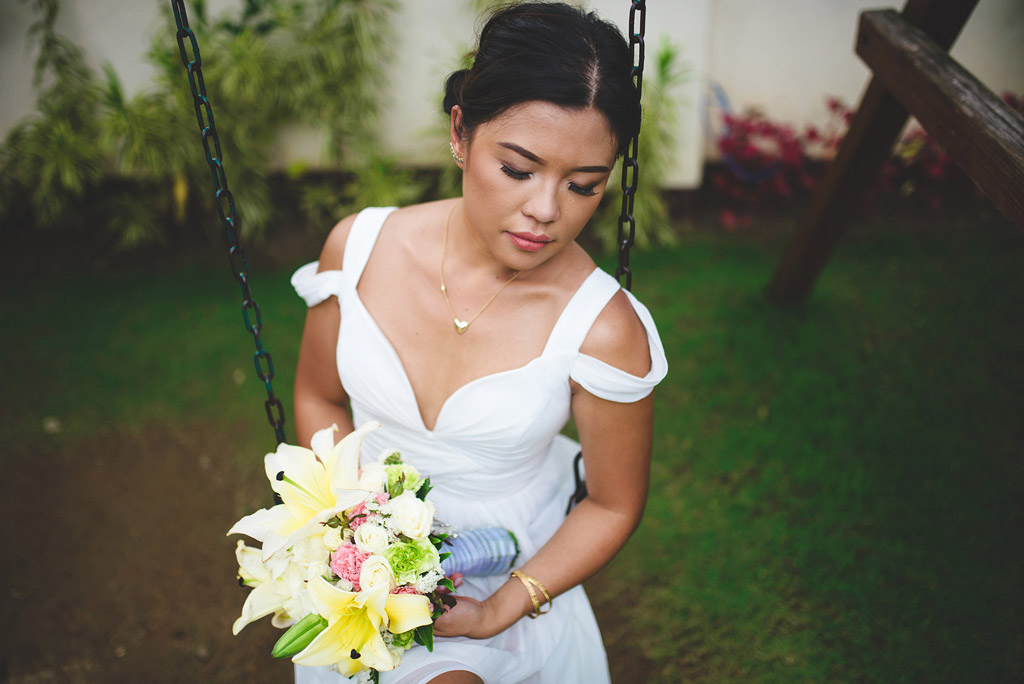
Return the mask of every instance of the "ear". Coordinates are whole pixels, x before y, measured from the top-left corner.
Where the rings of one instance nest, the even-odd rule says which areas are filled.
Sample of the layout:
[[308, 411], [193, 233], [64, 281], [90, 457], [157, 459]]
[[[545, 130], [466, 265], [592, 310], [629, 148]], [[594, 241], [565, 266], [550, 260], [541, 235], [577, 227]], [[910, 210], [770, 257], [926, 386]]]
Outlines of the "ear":
[[[463, 135], [463, 114], [459, 105], [454, 105], [451, 110], [450, 119], [450, 142], [456, 154], [461, 158], [465, 158], [468, 145]], [[464, 162], [459, 162], [455, 161], [460, 167], [464, 165]]]

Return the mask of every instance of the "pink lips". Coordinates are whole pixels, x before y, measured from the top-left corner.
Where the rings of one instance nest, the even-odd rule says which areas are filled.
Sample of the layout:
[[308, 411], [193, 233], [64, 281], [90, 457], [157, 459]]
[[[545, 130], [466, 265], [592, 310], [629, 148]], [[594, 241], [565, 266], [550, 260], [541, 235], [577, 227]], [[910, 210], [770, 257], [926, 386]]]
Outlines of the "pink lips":
[[513, 233], [509, 232], [509, 237], [515, 246], [526, 251], [538, 251], [544, 248], [552, 239], [542, 235], [535, 235], [531, 233]]

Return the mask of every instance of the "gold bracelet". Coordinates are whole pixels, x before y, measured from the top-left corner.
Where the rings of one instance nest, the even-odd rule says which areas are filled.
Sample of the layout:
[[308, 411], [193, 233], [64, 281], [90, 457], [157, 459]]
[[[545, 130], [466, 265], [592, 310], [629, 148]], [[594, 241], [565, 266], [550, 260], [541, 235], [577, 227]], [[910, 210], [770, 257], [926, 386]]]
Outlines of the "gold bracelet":
[[[534, 612], [527, 615], [531, 618], [535, 618], [550, 611], [553, 601], [550, 594], [544, 584], [535, 578], [520, 570], [512, 570], [511, 575], [519, 579], [527, 590], [529, 594], [534, 607]], [[548, 605], [548, 611], [541, 611], [542, 604], [538, 598], [534, 589], [534, 586], [541, 591]]]
[[540, 604], [532, 585], [525, 579], [519, 571], [512, 571], [512, 575], [521, 581], [521, 582], [528, 592], [534, 608], [534, 612], [527, 614], [532, 619], [536, 618], [540, 613]]

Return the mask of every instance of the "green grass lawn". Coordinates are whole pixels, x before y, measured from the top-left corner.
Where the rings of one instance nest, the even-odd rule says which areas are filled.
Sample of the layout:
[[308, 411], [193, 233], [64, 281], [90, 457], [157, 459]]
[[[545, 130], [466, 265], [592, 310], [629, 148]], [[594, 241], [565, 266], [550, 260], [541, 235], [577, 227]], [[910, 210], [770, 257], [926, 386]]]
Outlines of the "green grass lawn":
[[[634, 255], [635, 291], [655, 314], [672, 368], [658, 395], [652, 488], [646, 518], [637, 534], [604, 574], [596, 604], [615, 607], [623, 620], [605, 630], [611, 652], [628, 652], [654, 682], [1015, 682], [1024, 676], [1024, 236], [1003, 224], [913, 231], [881, 226], [846, 238], [807, 304], [779, 309], [763, 293], [785, 242], [778, 238], [692, 234], [678, 247]], [[140, 269], [7, 286], [0, 295], [5, 398], [0, 414], [6, 468], [42, 449], [65, 447], [103, 432], [218, 424], [241, 430], [234, 459], [240, 472], [257, 473], [274, 437], [263, 416], [263, 389], [252, 368], [252, 342], [242, 327], [237, 286], [220, 263], [147, 271]], [[278, 367], [275, 389], [288, 407], [304, 307], [288, 286], [289, 270], [263, 272], [254, 262], [254, 289], [265, 319], [264, 340]], [[41, 423], [49, 415], [61, 421], [60, 434], [44, 434]]]

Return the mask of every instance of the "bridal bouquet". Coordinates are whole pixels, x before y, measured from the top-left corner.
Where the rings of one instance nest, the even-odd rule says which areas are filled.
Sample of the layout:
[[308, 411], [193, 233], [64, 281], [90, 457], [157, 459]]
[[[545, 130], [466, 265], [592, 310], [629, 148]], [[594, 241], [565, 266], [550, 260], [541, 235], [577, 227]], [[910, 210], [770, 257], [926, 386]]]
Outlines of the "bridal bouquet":
[[359, 452], [364, 436], [381, 425], [368, 422], [334, 445], [335, 426], [315, 433], [310, 449], [284, 444], [265, 458], [266, 474], [282, 503], [241, 518], [227, 534], [241, 533], [262, 542], [262, 548], [249, 547], [240, 539], [236, 549], [240, 583], [252, 588], [232, 629], [235, 634], [252, 621], [271, 614], [275, 627], [290, 627], [273, 648], [274, 657], [289, 657], [299, 665], [328, 666], [345, 676], [375, 681], [377, 672], [397, 668], [405, 651], [417, 642], [432, 650], [434, 620], [455, 600], [446, 593], [455, 589], [440, 567], [448, 554], [439, 552], [448, 535], [434, 532], [434, 506], [426, 497], [431, 485], [414, 467], [404, 464], [398, 452], [385, 452], [378, 461], [359, 468]]

